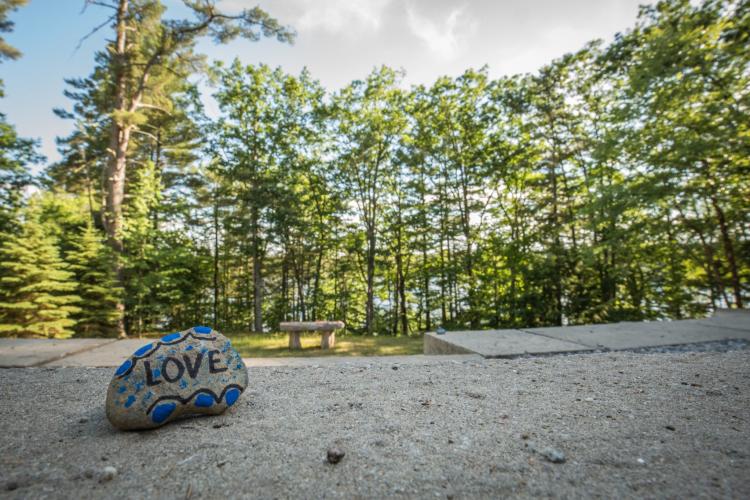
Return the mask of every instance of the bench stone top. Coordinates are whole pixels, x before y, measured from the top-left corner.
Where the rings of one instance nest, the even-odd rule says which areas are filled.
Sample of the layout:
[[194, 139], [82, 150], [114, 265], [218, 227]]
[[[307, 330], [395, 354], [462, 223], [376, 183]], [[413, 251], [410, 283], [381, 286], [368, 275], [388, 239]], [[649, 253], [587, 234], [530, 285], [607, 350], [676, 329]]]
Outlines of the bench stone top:
[[278, 328], [282, 331], [290, 332], [309, 331], [332, 331], [338, 329], [344, 328], [345, 324], [341, 321], [313, 321], [309, 322], [281, 322]]

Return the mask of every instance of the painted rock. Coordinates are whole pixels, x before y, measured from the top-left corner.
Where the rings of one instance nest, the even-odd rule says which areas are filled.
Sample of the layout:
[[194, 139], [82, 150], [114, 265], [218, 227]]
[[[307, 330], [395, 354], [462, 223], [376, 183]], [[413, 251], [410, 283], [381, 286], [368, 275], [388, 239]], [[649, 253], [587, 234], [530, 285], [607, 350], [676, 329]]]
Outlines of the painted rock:
[[229, 339], [208, 327], [197, 326], [186, 331], [167, 335], [138, 349], [117, 369], [109, 385], [106, 402], [106, 414], [112, 425], [123, 430], [155, 428], [174, 420], [182, 415], [197, 414], [219, 415], [235, 403], [248, 384], [247, 371], [239, 353], [232, 347]]

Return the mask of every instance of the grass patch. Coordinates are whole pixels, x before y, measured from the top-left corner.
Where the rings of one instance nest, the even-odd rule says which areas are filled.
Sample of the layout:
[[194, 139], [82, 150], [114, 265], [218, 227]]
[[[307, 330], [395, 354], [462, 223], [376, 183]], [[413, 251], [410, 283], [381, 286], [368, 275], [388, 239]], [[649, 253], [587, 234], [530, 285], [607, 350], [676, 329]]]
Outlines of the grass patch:
[[320, 348], [321, 335], [317, 333], [305, 333], [300, 335], [301, 339], [302, 349], [293, 351], [288, 349], [288, 335], [284, 333], [274, 333], [270, 334], [251, 334], [229, 335], [234, 348], [238, 350], [243, 357], [305, 357], [328, 356], [378, 356], [423, 354], [423, 335], [407, 337], [342, 335], [337, 334], [334, 348], [326, 350]]

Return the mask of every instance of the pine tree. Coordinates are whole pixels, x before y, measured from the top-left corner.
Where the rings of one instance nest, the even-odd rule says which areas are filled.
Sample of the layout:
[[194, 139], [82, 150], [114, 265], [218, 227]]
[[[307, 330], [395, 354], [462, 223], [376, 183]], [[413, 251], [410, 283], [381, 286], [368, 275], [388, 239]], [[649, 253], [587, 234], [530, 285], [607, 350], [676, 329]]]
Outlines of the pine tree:
[[72, 317], [76, 320], [75, 330], [77, 335], [87, 337], [116, 336], [118, 321], [120, 314], [117, 308], [117, 303], [121, 299], [122, 289], [117, 286], [117, 281], [111, 270], [112, 253], [102, 240], [93, 225], [89, 223], [83, 230], [74, 244], [74, 250], [68, 253], [67, 260], [70, 264], [70, 269], [75, 273], [77, 284], [77, 291], [85, 306]]
[[[19, 137], [14, 126], [7, 121], [5, 113], [0, 113], [0, 232], [8, 232], [17, 230], [15, 220], [23, 201], [22, 194], [25, 187], [33, 184], [32, 176], [28, 170], [27, 164], [41, 162], [44, 158], [36, 152], [37, 142], [32, 140]], [[0, 34], [12, 32], [15, 24], [8, 18], [9, 14], [25, 4], [27, 0], [0, 0]], [[5, 60], [13, 60], [19, 58], [21, 54], [16, 48], [10, 45], [0, 35], [0, 64]], [[3, 80], [0, 78], [0, 98], [4, 97]]]
[[64, 338], [72, 335], [75, 322], [72, 316], [80, 310], [76, 305], [81, 299], [75, 294], [76, 283], [72, 280], [73, 276], [61, 258], [54, 238], [45, 231], [45, 226], [33, 218], [26, 221], [18, 235], [6, 234], [0, 247], [0, 335], [9, 336], [41, 336], [53, 338]]

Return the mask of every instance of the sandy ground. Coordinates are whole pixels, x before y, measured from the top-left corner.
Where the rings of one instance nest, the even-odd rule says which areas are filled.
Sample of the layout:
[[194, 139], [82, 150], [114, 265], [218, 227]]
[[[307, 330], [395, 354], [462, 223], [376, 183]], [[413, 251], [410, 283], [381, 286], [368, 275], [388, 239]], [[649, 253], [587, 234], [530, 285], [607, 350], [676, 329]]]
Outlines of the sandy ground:
[[[605, 498], [677, 497], [750, 498], [750, 350], [717, 353], [607, 353], [504, 360], [430, 358], [418, 363], [379, 360], [364, 364], [249, 368], [251, 385], [234, 408], [219, 417], [186, 419], [149, 432], [119, 432], [110, 427], [104, 415], [104, 399], [111, 368], [17, 368], [0, 370], [0, 496], [15, 498], [199, 498], [242, 497], [281, 498], [421, 497], [438, 498], [514, 497]], [[346, 454], [335, 466], [326, 461], [327, 449], [337, 447]]]

